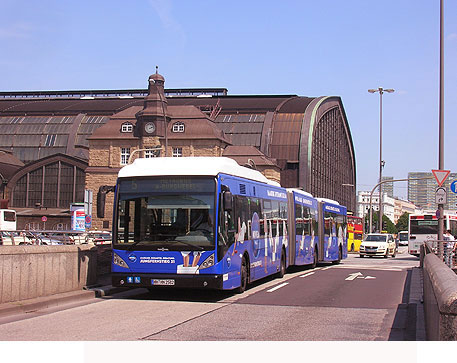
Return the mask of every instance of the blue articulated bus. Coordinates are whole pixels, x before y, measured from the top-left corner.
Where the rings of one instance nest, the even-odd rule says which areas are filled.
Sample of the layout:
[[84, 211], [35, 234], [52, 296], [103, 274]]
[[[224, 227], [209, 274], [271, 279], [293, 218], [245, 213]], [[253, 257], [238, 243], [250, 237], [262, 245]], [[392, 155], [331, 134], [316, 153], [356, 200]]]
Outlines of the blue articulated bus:
[[319, 250], [321, 258], [318, 261], [333, 262], [338, 263], [342, 259], [347, 257], [347, 211], [346, 207], [340, 205], [336, 202], [331, 200], [318, 198], [319, 204], [319, 242], [320, 246]]
[[301, 190], [293, 189], [288, 189], [290, 214], [289, 219], [291, 241], [296, 241], [290, 246], [289, 261], [289, 265], [310, 265], [314, 268], [318, 262], [328, 262], [339, 263], [343, 258], [347, 258], [347, 208], [338, 204], [338, 202], [327, 199], [315, 199], [312, 195]]
[[[342, 217], [345, 207], [318, 201], [308, 194], [298, 190], [288, 190], [269, 180], [258, 171], [240, 166], [232, 159], [216, 157], [164, 158], [137, 159], [120, 170], [114, 192], [112, 286], [154, 288], [158, 286], [217, 289], [243, 291], [250, 282], [275, 274], [282, 277], [290, 265], [315, 264], [319, 261], [338, 261], [343, 257], [333, 243], [341, 243], [340, 249], [344, 253], [343, 241], [322, 237], [326, 242], [319, 244], [319, 206], [332, 205], [332, 214], [339, 207]], [[317, 261], [313, 250], [321, 250]], [[294, 217], [292, 211], [300, 210], [301, 215]]]

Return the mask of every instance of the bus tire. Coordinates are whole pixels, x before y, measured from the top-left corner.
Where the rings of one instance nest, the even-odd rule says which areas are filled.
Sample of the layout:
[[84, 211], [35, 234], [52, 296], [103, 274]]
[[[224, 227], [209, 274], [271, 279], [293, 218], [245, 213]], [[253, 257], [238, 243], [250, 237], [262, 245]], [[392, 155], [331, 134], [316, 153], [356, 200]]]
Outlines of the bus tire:
[[246, 290], [248, 282], [248, 266], [247, 261], [245, 256], [243, 256], [240, 269], [240, 279], [241, 277], [240, 286], [236, 289], [236, 293], [240, 294], [244, 292]]
[[341, 262], [342, 256], [342, 247], [340, 244], [338, 255], [338, 259], [334, 261], [332, 261], [332, 264], [339, 264]]
[[286, 270], [286, 261], [285, 252], [283, 248], [282, 250], [280, 263], [280, 267], [278, 272], [277, 275], [278, 278], [283, 278], [285, 274]]
[[313, 264], [312, 262], [311, 267], [312, 269], [316, 268], [318, 261], [318, 254], [317, 245], [314, 249], [313, 258]]

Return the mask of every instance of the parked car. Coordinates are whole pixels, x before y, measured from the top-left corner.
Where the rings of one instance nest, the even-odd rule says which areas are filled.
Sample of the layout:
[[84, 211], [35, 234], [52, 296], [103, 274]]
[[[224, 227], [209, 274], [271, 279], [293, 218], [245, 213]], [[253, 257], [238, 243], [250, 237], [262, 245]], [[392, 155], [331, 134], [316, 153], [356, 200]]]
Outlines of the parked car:
[[367, 234], [364, 240], [361, 244], [359, 252], [359, 255], [361, 258], [367, 256], [371, 257], [374, 256], [382, 256], [386, 258], [390, 256], [395, 257], [397, 252], [397, 246], [394, 237], [390, 234], [375, 233]]
[[63, 244], [60, 238], [58, 239], [51, 235], [52, 234], [42, 233], [37, 233], [36, 236], [37, 240], [37, 244], [44, 245], [61, 245]]
[[0, 234], [0, 245], [31, 245], [36, 243], [36, 239], [33, 235], [33, 234], [26, 232], [12, 232], [2, 231]]
[[111, 244], [112, 237], [111, 232], [107, 231], [92, 231], [88, 233], [87, 238], [87, 239], [89, 243], [100, 244]]

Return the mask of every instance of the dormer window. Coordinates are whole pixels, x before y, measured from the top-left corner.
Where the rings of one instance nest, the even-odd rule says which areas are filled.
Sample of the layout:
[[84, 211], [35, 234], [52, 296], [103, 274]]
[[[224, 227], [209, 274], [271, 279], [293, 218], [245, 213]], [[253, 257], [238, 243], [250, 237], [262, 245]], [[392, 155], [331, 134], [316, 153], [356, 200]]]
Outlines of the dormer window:
[[121, 125], [121, 132], [124, 133], [133, 132], [133, 124], [129, 122], [126, 122]]
[[182, 122], [177, 122], [172, 125], [172, 132], [174, 132], [179, 133], [177, 132], [183, 133], [185, 129], [185, 124]]

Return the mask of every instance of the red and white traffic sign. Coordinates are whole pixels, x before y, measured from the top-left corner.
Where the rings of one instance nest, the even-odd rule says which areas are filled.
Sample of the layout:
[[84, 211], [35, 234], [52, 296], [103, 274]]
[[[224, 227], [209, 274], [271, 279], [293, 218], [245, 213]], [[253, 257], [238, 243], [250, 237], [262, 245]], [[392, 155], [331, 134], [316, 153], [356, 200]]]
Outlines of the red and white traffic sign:
[[450, 170], [432, 170], [432, 174], [433, 173], [438, 184], [441, 187], [445, 180], [446, 180], [450, 173]]

